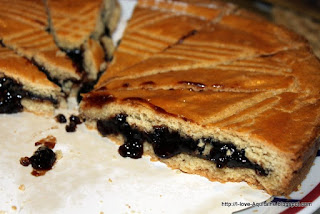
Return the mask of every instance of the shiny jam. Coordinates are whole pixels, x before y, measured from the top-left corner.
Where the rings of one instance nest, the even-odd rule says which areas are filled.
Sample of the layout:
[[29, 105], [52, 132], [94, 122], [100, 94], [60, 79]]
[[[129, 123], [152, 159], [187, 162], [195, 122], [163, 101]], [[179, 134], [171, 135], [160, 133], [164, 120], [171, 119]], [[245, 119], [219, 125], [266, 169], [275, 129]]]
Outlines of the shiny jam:
[[268, 176], [268, 171], [257, 164], [251, 162], [245, 155], [245, 149], [238, 150], [231, 142], [222, 142], [218, 140], [210, 138], [192, 139], [194, 138], [181, 136], [178, 132], [169, 130], [166, 126], [155, 126], [151, 132], [143, 132], [129, 125], [126, 120], [127, 115], [123, 114], [119, 114], [114, 117], [107, 120], [97, 120], [97, 127], [102, 136], [121, 134], [124, 138], [124, 144], [119, 147], [119, 154], [124, 157], [139, 158], [143, 155], [143, 142], [148, 141], [152, 146], [155, 154], [160, 158], [169, 158], [181, 153], [185, 153], [214, 162], [218, 168], [222, 168], [226, 167], [233, 168], [246, 168], [253, 169], [259, 175], [264, 176]]

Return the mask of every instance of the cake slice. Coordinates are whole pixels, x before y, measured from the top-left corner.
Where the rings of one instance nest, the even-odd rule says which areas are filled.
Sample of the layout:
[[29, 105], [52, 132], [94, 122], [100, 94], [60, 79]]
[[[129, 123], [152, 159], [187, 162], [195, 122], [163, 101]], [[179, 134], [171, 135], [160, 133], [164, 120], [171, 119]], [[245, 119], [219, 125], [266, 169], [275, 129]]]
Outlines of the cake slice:
[[[237, 182], [245, 181], [254, 187], [262, 189], [273, 195], [287, 195], [296, 189], [309, 171], [319, 147], [320, 126], [320, 61], [313, 55], [304, 39], [288, 30], [259, 19], [241, 15], [235, 12], [222, 17], [214, 23], [207, 21], [204, 27], [196, 31], [180, 42], [174, 42], [163, 50], [152, 54], [136, 63], [117, 72], [113, 72], [91, 92], [84, 95], [79, 108], [89, 127], [97, 128], [101, 135], [111, 137], [120, 144], [119, 152], [123, 157], [139, 158], [144, 154], [150, 155], [152, 159], [161, 161], [172, 167], [188, 173], [203, 175], [211, 180], [224, 182], [231, 181]], [[112, 66], [122, 67], [123, 61], [115, 60]], [[176, 8], [176, 3], [167, 0], [167, 7]], [[150, 28], [157, 26], [156, 22], [150, 24]], [[168, 25], [161, 29], [165, 32]], [[185, 15], [177, 12], [177, 16]], [[120, 46], [115, 55], [120, 51]]]
[[107, 82], [109, 78], [113, 78], [117, 74], [124, 69], [134, 65], [143, 60], [148, 58], [154, 54], [163, 51], [171, 45], [178, 43], [190, 36], [206, 25], [208, 21], [213, 22], [217, 21], [224, 15], [229, 13], [235, 9], [233, 5], [220, 2], [196, 1], [191, 4], [185, 2], [171, 1], [139, 0], [129, 21], [123, 36], [111, 63], [108, 67], [108, 72], [105, 73], [98, 82], [97, 87]]
[[82, 93], [87, 92], [91, 90], [98, 77], [105, 71], [107, 65], [107, 61], [112, 57], [112, 53], [114, 48], [112, 40], [110, 35], [114, 30], [120, 16], [120, 8], [118, 2], [115, 0], [75, 1], [70, 0], [64, 1], [57, 1], [47, 0], [46, 3], [50, 25], [50, 30], [54, 37], [56, 43], [76, 64], [79, 70], [83, 71], [82, 85], [80, 91]]
[[15, 0], [13, 4], [11, 1], [1, 0], [0, 3], [2, 11], [0, 15], [0, 39], [5, 46], [11, 48], [20, 55], [25, 57], [32, 61], [36, 65], [45, 73], [46, 73], [49, 79], [61, 86], [64, 92], [68, 94], [71, 90], [73, 85], [81, 80], [81, 74], [76, 67], [70, 58], [56, 46], [52, 36], [46, 31], [48, 26], [44, 3], [40, 0], [33, 1], [29, 0], [25, 1], [21, 0]]
[[110, 36], [115, 27], [113, 25], [111, 31], [109, 28], [109, 20], [114, 19], [119, 19], [119, 12], [114, 12], [115, 10], [119, 10], [118, 5], [115, 0], [102, 0], [86, 1], [82, 0], [78, 1], [73, 1], [69, 0], [63, 1], [59, 1], [47, 0], [46, 2], [50, 23], [50, 28], [59, 47], [66, 50], [80, 49], [81, 46], [92, 37], [97, 40], [104, 35]]
[[[305, 45], [305, 40], [278, 26], [273, 25], [265, 21], [259, 20], [259, 21], [236, 15], [227, 15], [222, 18], [219, 23], [208, 24], [182, 40], [178, 43], [172, 45], [161, 52], [153, 55], [142, 61], [121, 70], [113, 74], [108, 72], [101, 78], [105, 84], [116, 79], [127, 78], [132, 78], [174, 71], [202, 67], [206, 67], [211, 68], [221, 64], [227, 64], [235, 61], [239, 59], [246, 59], [253, 58], [257, 56], [268, 56], [283, 50], [298, 48]], [[251, 30], [252, 27], [257, 30]], [[246, 27], [251, 25], [251, 28]]]
[[37, 67], [28, 60], [16, 54], [11, 50], [4, 47], [0, 46], [0, 113], [14, 113], [22, 111], [29, 111], [38, 114], [53, 114], [55, 108], [59, 107], [61, 102], [63, 102], [62, 94], [60, 91], [60, 87], [51, 82], [47, 79], [46, 75], [39, 71]]
[[[87, 5], [81, 13], [75, 16], [73, 15], [71, 20], [54, 21], [64, 25], [57, 28], [61, 31], [71, 29], [76, 33], [69, 36], [65, 36], [61, 33], [64, 38], [76, 38], [80, 35], [85, 35], [78, 40], [72, 43], [76, 45], [77, 49], [66, 49], [62, 46], [57, 46], [53, 37], [50, 33], [50, 29], [52, 24], [49, 26], [44, 2], [40, 0], [30, 1], [14, 0], [14, 3], [6, 0], [0, 0], [1, 10], [0, 20], [2, 24], [0, 27], [0, 39], [5, 46], [11, 48], [20, 55], [25, 57], [32, 61], [42, 71], [47, 75], [49, 79], [60, 86], [67, 95], [73, 91], [77, 91], [84, 82], [95, 81], [98, 77], [100, 72], [105, 70], [106, 66], [106, 59], [112, 56], [106, 56], [107, 50], [112, 44], [105, 34], [109, 34], [108, 25], [114, 29], [120, 14], [118, 5], [114, 0], [106, 1], [92, 1], [85, 3], [83, 0], [75, 5]], [[55, 2], [59, 6], [57, 10], [64, 13], [70, 1]], [[72, 9], [80, 9], [77, 7], [68, 9], [78, 13], [79, 12]], [[108, 51], [109, 55], [112, 52]], [[59, 20], [59, 13], [57, 19]]]

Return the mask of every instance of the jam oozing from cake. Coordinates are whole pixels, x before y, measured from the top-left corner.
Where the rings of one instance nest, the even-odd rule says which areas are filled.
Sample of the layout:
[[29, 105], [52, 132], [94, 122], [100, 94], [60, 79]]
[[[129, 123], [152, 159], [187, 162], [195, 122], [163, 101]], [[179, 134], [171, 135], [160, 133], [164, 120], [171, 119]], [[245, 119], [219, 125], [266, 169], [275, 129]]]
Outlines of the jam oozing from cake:
[[21, 100], [26, 97], [35, 100], [42, 101], [47, 100], [53, 103], [54, 104], [58, 104], [57, 100], [53, 99], [49, 97], [43, 97], [36, 95], [35, 95], [30, 92], [24, 90], [22, 85], [10, 78], [4, 76], [0, 78], [0, 113], [15, 113], [20, 112], [23, 110], [23, 106], [21, 104]]
[[[81, 86], [77, 94], [77, 100], [79, 104], [82, 99], [81, 93], [82, 94], [84, 94], [90, 92], [94, 87], [99, 80], [101, 76], [104, 72], [105, 71], [100, 71], [97, 75], [97, 76], [96, 80], [90, 80], [82, 81], [82, 82]], [[86, 78], [86, 76], [83, 77]]]
[[121, 133], [124, 137], [125, 141], [123, 145], [119, 147], [119, 152], [121, 156], [134, 158], [136, 159], [141, 157], [143, 153], [143, 144], [144, 138], [143, 133], [135, 129], [132, 129], [130, 125], [126, 122], [126, 115], [122, 114], [119, 114], [114, 118], [110, 120], [99, 120], [97, 123], [97, 127], [100, 133], [104, 136], [112, 134], [116, 135]]
[[91, 82], [86, 82], [82, 83], [82, 84], [78, 92], [77, 97], [77, 101], [79, 104], [82, 99], [81, 93], [82, 94], [84, 94], [89, 92], [93, 89], [95, 84], [96, 84], [96, 81], [89, 81]]
[[67, 50], [63, 50], [72, 61], [74, 66], [77, 70], [77, 72], [82, 73], [83, 69], [83, 53], [81, 49], [71, 49], [73, 50], [65, 49]]
[[1, 79], [0, 77], [0, 113], [15, 113], [20, 112], [23, 110], [23, 106], [21, 104], [21, 99], [27, 95], [27, 93], [22, 89], [22, 85], [18, 84], [17, 82], [11, 79], [6, 77], [2, 77]]
[[98, 120], [97, 125], [98, 131], [104, 136], [121, 134], [124, 139], [124, 144], [119, 147], [119, 152], [123, 157], [140, 158], [143, 153], [143, 142], [147, 141], [151, 144], [156, 155], [161, 158], [170, 158], [179, 154], [184, 153], [214, 162], [218, 168], [228, 167], [231, 168], [246, 168], [253, 169], [259, 175], [264, 176], [268, 176], [268, 171], [257, 164], [251, 162], [245, 155], [245, 149], [238, 150], [231, 142], [223, 142], [210, 138], [193, 139], [193, 138], [186, 136], [181, 136], [177, 131], [171, 131], [165, 126], [155, 126], [151, 132], [143, 132], [135, 128], [130, 126], [126, 120], [127, 115], [123, 114], [119, 114], [114, 117], [107, 120]]

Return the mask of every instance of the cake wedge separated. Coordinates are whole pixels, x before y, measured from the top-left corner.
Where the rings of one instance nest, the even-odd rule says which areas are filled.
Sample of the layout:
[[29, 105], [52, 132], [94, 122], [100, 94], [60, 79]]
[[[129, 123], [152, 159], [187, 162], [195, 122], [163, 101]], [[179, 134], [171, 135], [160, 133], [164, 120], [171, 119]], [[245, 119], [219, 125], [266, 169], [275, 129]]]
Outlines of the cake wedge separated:
[[28, 60], [16, 54], [11, 50], [0, 46], [0, 113], [14, 113], [22, 111], [29, 111], [37, 114], [50, 115], [54, 113], [54, 110], [60, 106], [64, 99], [63, 95], [60, 91], [60, 87], [51, 82], [47, 79], [46, 75], [39, 71], [37, 67]]
[[75, 62], [79, 69], [84, 71], [87, 74], [84, 81], [94, 81], [98, 78], [99, 72], [103, 72], [106, 67], [106, 59], [110, 58], [114, 47], [112, 42], [111, 35], [117, 23], [120, 16], [120, 8], [118, 2], [115, 0], [75, 1], [55, 1], [47, 0], [46, 4], [48, 12], [50, 26], [50, 30], [54, 37], [56, 44], [69, 56], [74, 59]]

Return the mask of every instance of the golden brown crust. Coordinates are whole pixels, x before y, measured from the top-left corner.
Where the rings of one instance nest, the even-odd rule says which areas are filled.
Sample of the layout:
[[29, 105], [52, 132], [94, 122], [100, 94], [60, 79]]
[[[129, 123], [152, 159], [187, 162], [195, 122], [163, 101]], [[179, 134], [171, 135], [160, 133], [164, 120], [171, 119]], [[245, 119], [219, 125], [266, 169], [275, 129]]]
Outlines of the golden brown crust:
[[[113, 31], [117, 24], [120, 14], [119, 4], [117, 4], [116, 0], [101, 0], [87, 1], [83, 0], [77, 1], [69, 0], [65, 1], [47, 0], [46, 2], [50, 23], [50, 27], [56, 43], [61, 49], [68, 51], [81, 51], [81, 57], [83, 57], [83, 62], [80, 61], [86, 74], [85, 79], [92, 81], [96, 80], [98, 73], [106, 68], [105, 55], [112, 53], [109, 49], [113, 49], [113, 46], [109, 47], [110, 45], [103, 47], [102, 37], [111, 36], [107, 35]], [[109, 29], [110, 26], [113, 29]]]
[[[167, 48], [171, 44], [173, 44], [197, 30], [202, 28], [208, 20], [213, 22], [220, 18], [221, 14], [226, 14], [234, 8], [225, 4], [218, 4], [211, 8], [202, 5], [181, 3], [180, 2], [174, 3], [174, 6], [166, 1], [157, 1], [141, 0], [135, 9], [126, 29], [120, 44], [117, 49], [113, 58], [113, 60], [108, 69], [108, 72], [104, 74], [98, 82], [97, 87], [108, 81], [108, 79], [124, 69], [133, 65], [149, 57], [156, 53], [160, 52]], [[174, 28], [167, 27], [172, 25], [172, 23], [177, 23]], [[176, 16], [178, 12], [180, 15]]]
[[84, 70], [89, 71], [88, 74], [87, 78], [90, 80], [96, 80], [99, 72], [104, 70], [105, 68], [106, 67], [101, 64], [105, 63], [105, 54], [103, 49], [99, 42], [95, 40], [91, 39], [90, 39], [83, 45], [84, 51], [83, 55], [84, 63]]
[[22, 84], [26, 90], [31, 91], [35, 94], [55, 98], [53, 99], [58, 99], [59, 96], [61, 96], [60, 92], [60, 88], [56, 85], [48, 80], [45, 74], [39, 71], [37, 67], [33, 65], [30, 61], [14, 53], [13, 51], [3, 47], [0, 47], [0, 72], [6, 76], [14, 79], [18, 82]]
[[[72, 64], [72, 61], [63, 54], [59, 54], [60, 50], [56, 45], [51, 35], [44, 30], [48, 27], [46, 11], [43, 2], [39, 0], [31, 1], [15, 0], [15, 4], [10, 4], [10, 8], [2, 12], [0, 16], [0, 38], [5, 45], [21, 55], [24, 56], [30, 60], [34, 60], [38, 65], [44, 65], [52, 78], [56, 78], [60, 80], [73, 79], [80, 80], [80, 75]], [[0, 5], [6, 8], [7, 2], [6, 0], [1, 0]], [[17, 12], [22, 16], [15, 16]]]
[[[60, 91], [60, 87], [49, 81], [44, 73], [40, 72], [37, 67], [28, 60], [16, 54], [11, 50], [7, 48], [0, 46], [0, 77], [5, 77], [10, 78], [14, 80], [19, 84], [21, 84], [24, 90], [33, 95], [40, 97], [40, 100], [32, 99], [26, 97], [21, 100], [21, 105], [23, 106], [23, 110], [26, 111], [32, 112], [36, 114], [44, 114], [49, 115], [53, 114], [55, 108], [58, 107], [62, 99], [62, 94]], [[55, 100], [56, 102], [52, 102], [41, 98], [46, 98]]]
[[[43, 68], [42, 70], [48, 74], [49, 78], [58, 83], [66, 94], [69, 94], [72, 89], [78, 87], [80, 82], [84, 79], [91, 81], [96, 80], [98, 72], [105, 70], [106, 66], [104, 48], [109, 49], [110, 44], [102, 46], [100, 40], [104, 33], [108, 33], [107, 30], [109, 23], [114, 29], [120, 16], [119, 7], [115, 0], [77, 1], [69, 1], [15, 0], [12, 2], [5, 0], [0, 0], [1, 9], [0, 18], [0, 39], [5, 46], [13, 50], [20, 55], [27, 58], [38, 66]], [[85, 72], [81, 72], [82, 61], [79, 65], [61, 49], [78, 49], [84, 51], [84, 63]], [[110, 55], [111, 51], [106, 50]], [[113, 10], [118, 10], [114, 14]]]
[[84, 0], [75, 1], [71, 0], [65, 0], [61, 1], [53, 0], [47, 0], [48, 12], [50, 16], [50, 26], [53, 31], [53, 34], [57, 43], [61, 48], [68, 49], [79, 49], [82, 44], [89, 39], [90, 36], [94, 31], [99, 21], [100, 17], [100, 9], [102, 6], [103, 1], [101, 0], [88, 1]]
[[[232, 169], [217, 170], [212, 163], [185, 155], [180, 155], [163, 161], [173, 168], [178, 168], [191, 173], [203, 174], [210, 179], [224, 181], [237, 181], [244, 180], [257, 187], [265, 189], [270, 194], [288, 194], [295, 189], [307, 173], [319, 144], [320, 109], [320, 61], [310, 51], [309, 46], [304, 39], [290, 31], [261, 19], [256, 19], [236, 11], [220, 14], [215, 23], [202, 19], [202, 27], [198, 28], [199, 23], [194, 26], [195, 31], [177, 40], [179, 33], [186, 32], [184, 28], [176, 28], [171, 26], [180, 26], [181, 20], [189, 14], [194, 18], [198, 10], [188, 10], [198, 5], [167, 1], [139, 1], [110, 68], [103, 77], [94, 91], [84, 96], [80, 110], [89, 121], [106, 119], [120, 113], [128, 114], [128, 123], [144, 131], [150, 131], [153, 126], [165, 125], [171, 130], [177, 131], [183, 136], [187, 135], [197, 139], [204, 137], [226, 140], [233, 143], [237, 148], [245, 150], [248, 158], [269, 170], [270, 174], [265, 177], [256, 175], [252, 170]], [[144, 44], [139, 44], [134, 38], [141, 38], [144, 31], [148, 32], [149, 38]], [[161, 31], [168, 32], [166, 43], [156, 42], [164, 35]], [[175, 25], [168, 25], [164, 20], [171, 20]], [[147, 24], [141, 24], [145, 20], [154, 20]], [[170, 14], [173, 10], [175, 14], [173, 19]], [[155, 16], [150, 19], [150, 13]]]

